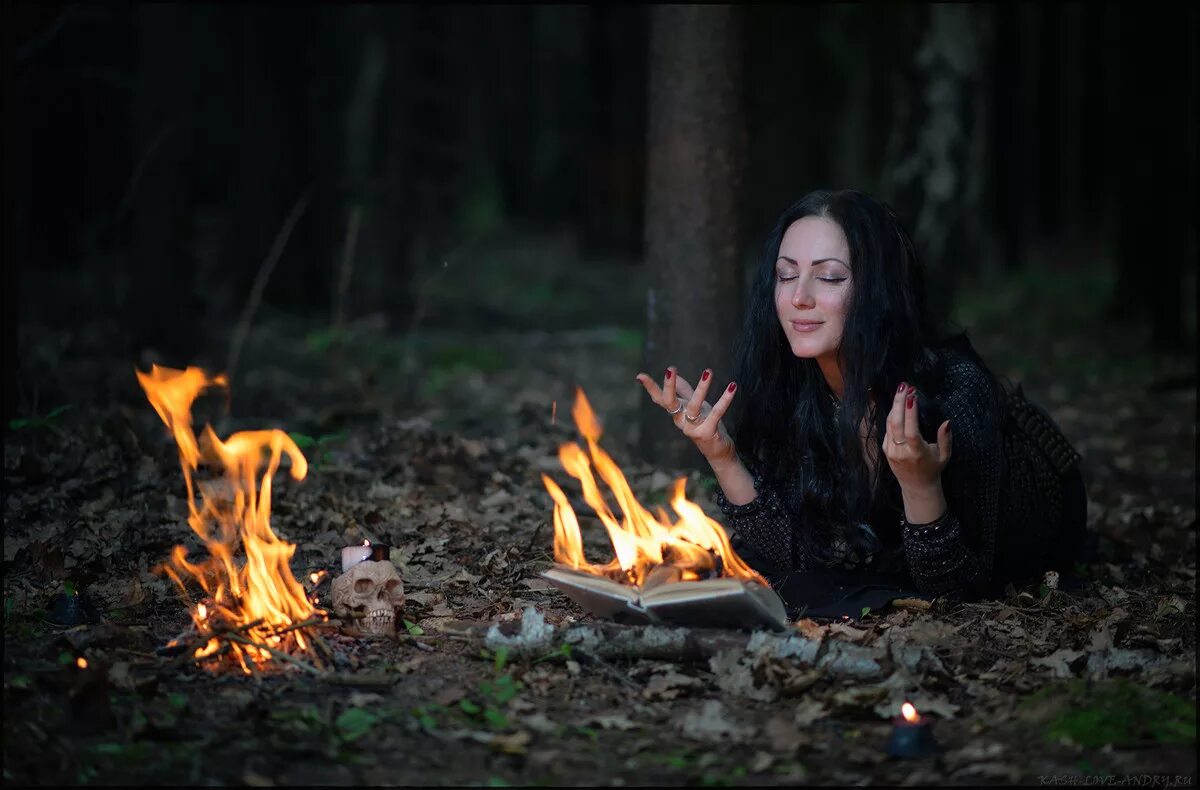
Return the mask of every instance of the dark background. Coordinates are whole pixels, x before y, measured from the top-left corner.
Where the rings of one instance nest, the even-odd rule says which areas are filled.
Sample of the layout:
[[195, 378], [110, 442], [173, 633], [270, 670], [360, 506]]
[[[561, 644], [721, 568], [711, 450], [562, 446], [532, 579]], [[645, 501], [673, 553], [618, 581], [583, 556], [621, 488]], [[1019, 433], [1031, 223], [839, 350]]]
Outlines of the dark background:
[[[674, 361], [685, 371], [712, 364], [722, 385], [746, 273], [778, 211], [812, 188], [855, 186], [893, 203], [914, 233], [927, 260], [935, 305], [960, 316], [969, 290], [1016, 282], [1061, 304], [1066, 314], [1131, 332], [1136, 352], [1189, 354], [1195, 343], [1196, 11], [1130, 4], [804, 5], [743, 7], [59, 4], [11, 4], [5, 7], [5, 417], [37, 415], [62, 402], [89, 397], [64, 380], [62, 360], [88, 357], [249, 370], [250, 328], [286, 324], [322, 354], [361, 346], [364, 334], [408, 341], [408, 355], [390, 359], [416, 380], [438, 373], [447, 351], [411, 341], [418, 331], [462, 333], [451, 374], [505, 364], [481, 351], [498, 331], [554, 334], [604, 325], [652, 371]], [[389, 406], [403, 412], [431, 393], [415, 385], [388, 387]], [[1005, 306], [1008, 321], [1024, 321], [1019, 298]]]

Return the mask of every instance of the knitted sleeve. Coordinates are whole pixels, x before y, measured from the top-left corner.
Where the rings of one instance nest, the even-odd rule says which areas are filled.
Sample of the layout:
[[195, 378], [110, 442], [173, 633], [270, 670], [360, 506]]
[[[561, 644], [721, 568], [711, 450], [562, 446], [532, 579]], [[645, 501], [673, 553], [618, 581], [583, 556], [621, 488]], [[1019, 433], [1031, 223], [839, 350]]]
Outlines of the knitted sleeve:
[[942, 473], [942, 485], [948, 508], [940, 518], [928, 524], [910, 524], [902, 519], [902, 540], [909, 570], [918, 589], [928, 595], [950, 594], [957, 597], [974, 598], [986, 593], [991, 581], [999, 525], [1003, 445], [1000, 427], [988, 409], [988, 382], [982, 371], [966, 360], [953, 362], [946, 371], [949, 385], [939, 404], [954, 433], [952, 455]]
[[795, 536], [799, 527], [799, 516], [789, 511], [782, 501], [776, 486], [766, 481], [751, 465], [746, 465], [752, 477], [757, 497], [744, 505], [732, 505], [718, 487], [715, 499], [725, 517], [731, 532], [731, 544], [740, 557], [757, 570], [765, 574], [786, 572], [805, 569], [806, 565], [800, 556]]

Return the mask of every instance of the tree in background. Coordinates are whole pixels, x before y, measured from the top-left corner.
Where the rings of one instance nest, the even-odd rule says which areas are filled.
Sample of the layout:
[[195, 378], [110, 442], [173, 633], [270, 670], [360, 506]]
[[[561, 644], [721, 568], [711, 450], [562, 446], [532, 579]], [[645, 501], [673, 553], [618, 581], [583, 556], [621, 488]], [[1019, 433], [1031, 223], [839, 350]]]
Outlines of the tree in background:
[[[729, 6], [654, 6], [650, 16], [650, 36], [645, 233], [645, 259], [650, 271], [644, 370], [657, 377], [672, 363], [694, 385], [704, 367], [711, 367], [715, 375], [712, 392], [719, 394], [728, 379], [740, 308], [739, 211], [745, 142], [741, 111], [740, 12]], [[642, 453], [666, 466], [697, 465], [702, 460], [690, 442], [683, 441], [661, 408], [646, 400], [642, 404], [640, 432]]]
[[921, 38], [912, 49], [910, 72], [902, 90], [896, 94], [897, 110], [889, 145], [890, 165], [885, 172], [880, 195], [892, 203], [908, 227], [931, 275], [928, 279], [931, 303], [942, 312], [949, 310], [956, 284], [965, 272], [978, 270], [981, 257], [986, 254], [988, 225], [983, 210], [987, 154], [986, 115], [986, 92], [982, 90], [982, 70], [989, 42], [990, 16], [985, 9], [953, 4], [938, 4], [909, 12], [920, 15]]

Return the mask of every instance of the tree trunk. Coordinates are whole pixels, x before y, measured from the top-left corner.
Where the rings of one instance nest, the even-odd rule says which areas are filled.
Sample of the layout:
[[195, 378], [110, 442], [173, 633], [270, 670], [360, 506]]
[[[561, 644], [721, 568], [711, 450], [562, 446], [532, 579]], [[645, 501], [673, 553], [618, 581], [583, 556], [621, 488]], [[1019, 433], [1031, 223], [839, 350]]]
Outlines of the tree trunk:
[[[714, 371], [711, 404], [728, 381], [740, 302], [739, 207], [745, 136], [741, 123], [739, 87], [741, 83], [740, 14], [730, 6], [656, 6], [651, 10], [646, 195], [646, 260], [650, 273], [644, 370], [660, 379], [667, 365], [676, 365], [680, 374], [694, 385], [706, 366]], [[693, 445], [682, 437], [661, 408], [644, 399], [641, 414], [641, 449], [644, 456], [666, 466], [704, 465]]]
[[963, 5], [937, 5], [929, 7], [925, 34], [917, 51], [908, 93], [919, 103], [915, 115], [900, 131], [907, 143], [896, 147], [900, 157], [892, 166], [890, 190], [897, 212], [904, 218], [930, 273], [927, 279], [931, 303], [938, 312], [948, 312], [958, 280], [966, 269], [977, 268], [987, 249], [987, 229], [982, 223], [982, 204], [986, 175], [984, 161], [986, 102], [980, 86], [983, 61], [991, 42], [987, 36], [986, 11]]

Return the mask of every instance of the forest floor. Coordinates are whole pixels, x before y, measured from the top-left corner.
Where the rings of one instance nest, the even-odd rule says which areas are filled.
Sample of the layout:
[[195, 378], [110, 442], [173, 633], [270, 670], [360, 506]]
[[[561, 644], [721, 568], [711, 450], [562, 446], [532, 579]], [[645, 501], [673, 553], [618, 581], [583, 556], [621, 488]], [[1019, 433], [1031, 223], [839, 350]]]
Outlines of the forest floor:
[[[334, 659], [317, 674], [278, 661], [253, 674], [158, 654], [191, 623], [177, 589], [155, 569], [177, 544], [200, 548], [187, 525], [186, 495], [175, 446], [134, 380], [135, 360], [113, 358], [112, 325], [98, 324], [65, 331], [29, 325], [27, 388], [42, 393], [37, 413], [6, 431], [4, 451], [4, 780], [14, 784], [135, 784], [664, 785], [1105, 783], [1100, 777], [1160, 777], [1159, 783], [1191, 785], [1196, 770], [1196, 384], [1191, 360], [1147, 353], [1142, 335], [1078, 314], [1080, 299], [1035, 298], [1019, 284], [964, 293], [961, 311], [985, 357], [1049, 408], [1083, 455], [1098, 553], [1075, 589], [1051, 589], [1036, 578], [1001, 600], [873, 610], [851, 622], [805, 619], [794, 626], [805, 639], [856, 646], [865, 668], [849, 673], [760, 650], [605, 656], [548, 643], [530, 653], [483, 636], [495, 624], [511, 635], [525, 617], [563, 630], [592, 620], [538, 575], [552, 564], [551, 504], [540, 478], [544, 472], [569, 489], [556, 449], [578, 437], [568, 415], [574, 386], [582, 386], [607, 430], [603, 441], [645, 505], [659, 504], [675, 472], [634, 459], [640, 335], [624, 328], [422, 333], [410, 343], [367, 321], [350, 341], [293, 317], [262, 311], [228, 400], [198, 411], [224, 436], [237, 429], [281, 427], [298, 437], [311, 464], [306, 480], [276, 475], [271, 525], [297, 548], [290, 566], [300, 580], [319, 570], [338, 573], [340, 549], [369, 537], [389, 544], [406, 588], [405, 624], [393, 635], [369, 636], [346, 624], [321, 629]], [[903, 762], [884, 753], [891, 717], [905, 698], [931, 719], [941, 753]], [[714, 516], [711, 479], [692, 471], [686, 492]], [[591, 557], [610, 557], [598, 521], [581, 519]], [[63, 623], [63, 605], [71, 597], [94, 608], [93, 622]], [[919, 662], [897, 660], [904, 646], [917, 648]]]

